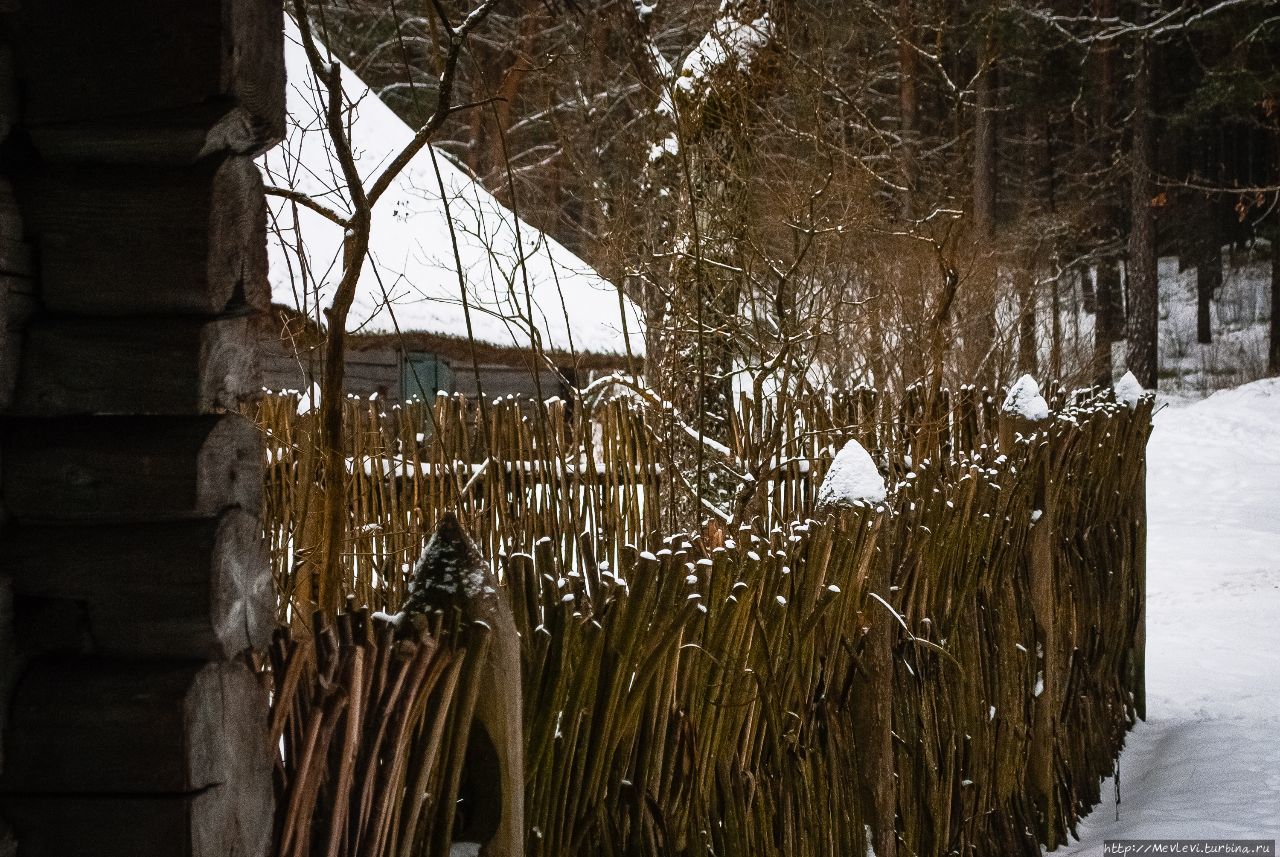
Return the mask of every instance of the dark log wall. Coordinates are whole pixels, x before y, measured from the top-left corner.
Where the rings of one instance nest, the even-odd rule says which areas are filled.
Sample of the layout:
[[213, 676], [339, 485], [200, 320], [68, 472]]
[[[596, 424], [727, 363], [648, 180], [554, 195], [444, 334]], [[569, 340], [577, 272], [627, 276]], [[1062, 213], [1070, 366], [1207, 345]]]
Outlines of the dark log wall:
[[242, 654], [267, 642], [274, 605], [258, 521], [262, 457], [259, 432], [238, 411], [263, 385], [253, 318], [267, 308], [264, 195], [252, 157], [280, 140], [285, 122], [281, 0], [0, 0], [0, 450], [0, 857], [167, 855], [264, 857], [273, 813], [266, 725], [267, 699]]

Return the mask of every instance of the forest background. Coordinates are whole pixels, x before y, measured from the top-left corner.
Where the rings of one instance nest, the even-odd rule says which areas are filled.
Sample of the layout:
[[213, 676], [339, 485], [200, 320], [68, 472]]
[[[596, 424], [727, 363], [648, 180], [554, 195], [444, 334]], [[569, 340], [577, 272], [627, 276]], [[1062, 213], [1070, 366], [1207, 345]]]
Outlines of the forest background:
[[[1280, 223], [1280, 13], [1262, 0], [1169, 3], [891, 0], [576, 0], [503, 0], [474, 31], [457, 69], [451, 111], [434, 142], [524, 218], [574, 250], [637, 301], [646, 318], [648, 383], [713, 435], [735, 389], [763, 393], [866, 383], [898, 390], [917, 382], [1002, 384], [1024, 372], [1069, 383], [1107, 381], [1127, 367], [1150, 389], [1161, 381], [1159, 258], [1195, 274], [1196, 341], [1207, 345], [1215, 335], [1214, 304], [1236, 259], [1270, 259], [1272, 305], [1280, 278], [1269, 244]], [[436, 107], [444, 21], [465, 16], [447, 0], [345, 0], [310, 6], [317, 33], [411, 125], [420, 128]], [[1271, 312], [1269, 341], [1258, 340], [1255, 374], [1280, 372], [1280, 324]]]

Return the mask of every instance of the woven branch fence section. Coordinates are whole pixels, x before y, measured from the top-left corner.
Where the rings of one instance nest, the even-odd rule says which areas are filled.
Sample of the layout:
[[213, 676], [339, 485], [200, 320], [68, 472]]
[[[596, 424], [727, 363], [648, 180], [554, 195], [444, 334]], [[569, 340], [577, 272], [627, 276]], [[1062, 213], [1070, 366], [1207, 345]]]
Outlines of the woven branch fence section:
[[[436, 402], [429, 431], [409, 409], [385, 415], [352, 405], [349, 419], [368, 419], [366, 436], [352, 440], [352, 545], [344, 571], [357, 601], [396, 608], [404, 573], [437, 509], [455, 504], [504, 579], [521, 637], [525, 736], [525, 852], [529, 855], [825, 855], [836, 853], [891, 855], [1026, 854], [1059, 844], [1097, 801], [1129, 726], [1143, 713], [1144, 463], [1152, 403], [1131, 407], [1097, 396], [1068, 407], [1058, 394], [1053, 418], [1035, 426], [999, 418], [983, 394], [964, 390], [930, 415], [859, 392], [824, 399], [777, 430], [775, 414], [740, 411], [743, 430], [729, 450], [739, 466], [759, 468], [764, 505], [751, 524], [656, 540], [663, 517], [662, 461], [641, 409], [622, 399], [588, 417], [568, 413], [558, 422], [509, 402], [488, 409], [488, 436], [454, 399]], [[286, 581], [299, 486], [290, 483], [306, 420], [286, 399], [263, 404], [274, 461], [269, 525], [280, 579]], [[847, 438], [859, 438], [891, 476], [887, 502], [817, 514], [812, 499], [834, 449]]]
[[[272, 641], [269, 676], [272, 688], [271, 739], [276, 752], [274, 854], [280, 857], [447, 857], [458, 842], [493, 839], [504, 811], [502, 789], [489, 782], [478, 791], [467, 786], [476, 778], [493, 780], [505, 765], [521, 769], [520, 757], [496, 752], [477, 758], [475, 747], [493, 747], [494, 716], [490, 647], [494, 634], [517, 634], [505, 610], [493, 610], [499, 596], [495, 587], [476, 599], [455, 588], [456, 568], [438, 556], [416, 585], [450, 593], [445, 603], [412, 606], [394, 617], [348, 606], [332, 620], [317, 610], [307, 636], [280, 627]], [[457, 530], [444, 550], [466, 553], [465, 536]], [[518, 725], [520, 705], [518, 687], [507, 707]], [[513, 853], [510, 848], [489, 853]]]
[[[663, 440], [681, 432], [665, 413], [636, 398], [615, 398], [588, 410], [558, 399], [542, 403], [505, 399], [482, 405], [459, 396], [384, 408], [381, 403], [349, 399], [346, 406], [349, 524], [341, 571], [312, 580], [305, 546], [315, 544], [323, 505], [322, 488], [314, 479], [319, 414], [299, 412], [296, 396], [267, 396], [257, 406], [256, 419], [265, 431], [268, 459], [265, 496], [267, 531], [283, 621], [289, 604], [297, 600], [305, 617], [316, 604], [333, 614], [351, 597], [375, 610], [395, 610], [403, 600], [409, 572], [434, 521], [444, 510], [455, 510], [488, 557], [525, 550], [542, 538], [555, 539], [563, 555], [584, 568], [618, 562], [623, 545], [656, 546], [663, 535], [689, 528], [693, 522], [673, 517], [674, 498], [689, 462], [673, 461], [673, 445]], [[858, 439], [889, 472], [902, 475], [917, 461], [949, 459], [956, 451], [996, 445], [998, 410], [994, 394], [969, 387], [952, 394], [946, 390], [932, 409], [916, 387], [899, 403], [866, 388], [802, 398], [780, 409], [773, 403], [739, 399], [725, 447], [706, 446], [706, 458], [728, 467], [754, 489], [737, 516], [771, 527], [806, 518], [813, 512], [817, 489], [836, 451], [849, 439]]]
[[275, 855], [367, 855], [377, 857], [421, 854], [439, 814], [439, 802], [425, 796], [443, 791], [460, 775], [449, 763], [448, 738], [458, 734], [457, 690], [464, 659], [443, 642], [439, 629], [407, 640], [394, 640], [394, 626], [361, 610], [345, 610], [334, 622], [317, 612], [311, 636], [296, 638], [286, 629], [278, 630], [270, 652], [273, 684], [271, 747], [277, 748]]

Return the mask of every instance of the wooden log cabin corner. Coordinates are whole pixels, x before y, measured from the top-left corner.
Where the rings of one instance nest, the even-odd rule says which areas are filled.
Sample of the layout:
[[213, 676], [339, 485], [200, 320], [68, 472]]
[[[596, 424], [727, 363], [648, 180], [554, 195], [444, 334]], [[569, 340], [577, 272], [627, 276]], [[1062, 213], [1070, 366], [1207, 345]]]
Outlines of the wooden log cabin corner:
[[127, 0], [109, 5], [78, 0], [0, 2], [0, 497], [0, 744], [0, 855], [266, 855], [273, 814], [265, 692], [240, 654], [266, 641], [273, 599], [257, 516], [261, 484], [261, 438], [235, 410], [262, 387], [250, 324], [267, 306], [264, 192], [252, 158], [281, 140], [284, 130], [283, 12], [280, 0]]

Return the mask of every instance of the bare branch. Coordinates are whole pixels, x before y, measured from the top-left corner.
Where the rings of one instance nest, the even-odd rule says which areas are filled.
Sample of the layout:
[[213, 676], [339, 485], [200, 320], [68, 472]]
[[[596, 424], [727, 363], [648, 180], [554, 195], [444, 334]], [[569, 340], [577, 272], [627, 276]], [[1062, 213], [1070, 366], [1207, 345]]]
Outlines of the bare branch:
[[459, 60], [468, 37], [492, 12], [500, 0], [483, 0], [464, 20], [456, 29], [450, 28], [442, 10], [437, 7], [443, 25], [449, 31], [450, 41], [437, 92], [437, 104], [432, 114], [415, 134], [413, 138], [375, 179], [368, 191], [368, 203], [371, 207], [387, 190], [398, 175], [429, 142], [451, 113], [452, 98]]
[[346, 228], [348, 224], [348, 219], [332, 209], [325, 206], [318, 202], [311, 196], [292, 189], [269, 185], [264, 188], [266, 194], [286, 199], [296, 203], [320, 215], [331, 222], [341, 227]]

